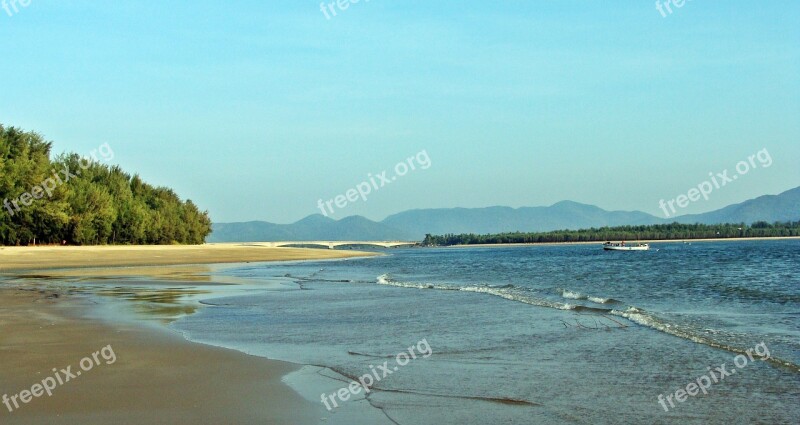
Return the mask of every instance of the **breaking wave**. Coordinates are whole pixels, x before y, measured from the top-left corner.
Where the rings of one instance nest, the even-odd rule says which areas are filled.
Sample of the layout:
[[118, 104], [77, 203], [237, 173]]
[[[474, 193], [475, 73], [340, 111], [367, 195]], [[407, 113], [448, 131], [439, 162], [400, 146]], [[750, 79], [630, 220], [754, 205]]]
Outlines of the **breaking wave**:
[[[620, 308], [601, 308], [574, 303], [561, 302], [552, 300], [536, 295], [528, 289], [510, 285], [497, 286], [485, 285], [460, 286], [450, 284], [434, 283], [401, 282], [393, 280], [388, 274], [382, 274], [376, 278], [376, 284], [407, 288], [445, 290], [488, 294], [512, 301], [520, 302], [536, 306], [568, 311], [587, 312], [602, 314], [608, 314], [621, 317], [635, 324], [653, 329], [670, 335], [738, 354], [746, 354], [745, 349], [726, 343], [722, 340], [708, 336], [709, 332], [704, 333], [688, 326], [672, 323], [642, 309], [632, 306], [626, 306], [620, 301], [610, 298], [596, 297], [565, 289], [560, 289], [560, 297], [567, 300], [582, 301], [603, 305], [618, 304]], [[773, 357], [765, 360], [773, 364], [791, 369], [796, 372], [800, 372], [800, 365]]]

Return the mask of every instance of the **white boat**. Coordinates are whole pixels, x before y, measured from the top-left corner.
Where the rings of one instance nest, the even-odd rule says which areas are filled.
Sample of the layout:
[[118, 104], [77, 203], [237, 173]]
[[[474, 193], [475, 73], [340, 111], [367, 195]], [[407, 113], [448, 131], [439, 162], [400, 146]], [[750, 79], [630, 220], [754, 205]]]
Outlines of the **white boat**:
[[607, 242], [603, 244], [604, 250], [629, 251], [645, 251], [649, 250], [649, 244], [643, 244], [639, 243], [631, 244], [627, 244], [623, 241], [624, 242], [617, 243]]

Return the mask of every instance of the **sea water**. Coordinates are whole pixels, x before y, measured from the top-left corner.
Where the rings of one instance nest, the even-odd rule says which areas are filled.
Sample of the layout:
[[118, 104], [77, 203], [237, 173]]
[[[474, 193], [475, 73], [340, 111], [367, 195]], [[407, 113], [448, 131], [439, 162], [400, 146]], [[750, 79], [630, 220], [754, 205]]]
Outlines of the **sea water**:
[[[207, 306], [171, 325], [192, 340], [231, 348], [252, 354], [307, 365], [321, 378], [334, 380], [326, 388], [342, 388], [367, 374], [377, 377], [366, 398], [339, 400], [329, 413], [323, 406], [320, 393], [315, 396], [322, 412], [333, 420], [352, 403], [366, 404], [376, 414], [348, 416], [348, 422], [374, 424], [378, 416], [387, 423], [411, 424], [652, 423], [800, 423], [800, 240], [729, 242], [657, 243], [647, 252], [606, 252], [599, 245], [396, 249], [380, 257], [332, 261], [237, 265], [220, 273], [253, 283], [242, 294], [203, 300]], [[676, 399], [675, 393], [722, 366], [731, 375], [719, 376], [696, 395]], [[423, 341], [430, 346], [430, 355], [412, 358], [400, 367], [396, 357]], [[293, 383], [302, 394], [305, 380], [296, 378]]]

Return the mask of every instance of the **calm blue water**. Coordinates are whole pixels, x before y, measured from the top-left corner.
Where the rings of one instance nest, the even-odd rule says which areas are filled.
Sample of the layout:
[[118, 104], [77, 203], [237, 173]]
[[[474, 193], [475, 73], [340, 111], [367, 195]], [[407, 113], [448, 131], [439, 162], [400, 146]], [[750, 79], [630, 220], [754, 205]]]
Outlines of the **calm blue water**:
[[[246, 295], [205, 300], [209, 307], [172, 324], [191, 339], [233, 348], [257, 355], [324, 367], [351, 379], [370, 372], [370, 366], [394, 361], [394, 357], [424, 338], [434, 354], [417, 358], [377, 383], [367, 402], [397, 424], [660, 423], [800, 423], [800, 240], [683, 244], [655, 244], [650, 252], [603, 252], [598, 245], [391, 250], [385, 257], [329, 262], [244, 265], [223, 273], [255, 282], [283, 282], [282, 289], [251, 290]], [[723, 364], [736, 372], [702, 392], [665, 412], [657, 397], [670, 395]], [[748, 361], [741, 369], [734, 366], [734, 357], [763, 342], [772, 359]]]

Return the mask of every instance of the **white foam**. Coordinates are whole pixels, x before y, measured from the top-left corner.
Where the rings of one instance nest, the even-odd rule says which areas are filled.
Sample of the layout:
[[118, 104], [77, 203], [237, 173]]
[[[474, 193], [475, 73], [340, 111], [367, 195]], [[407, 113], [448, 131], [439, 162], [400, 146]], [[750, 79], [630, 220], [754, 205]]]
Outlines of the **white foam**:
[[578, 292], [575, 292], [564, 289], [561, 296], [564, 298], [571, 299], [580, 300], [585, 299], [587, 298]]
[[605, 298], [588, 296], [586, 300], [596, 303], [603, 304], [607, 304], [611, 302], [611, 298]]
[[426, 289], [451, 290], [469, 292], [488, 294], [509, 300], [539, 306], [553, 308], [563, 310], [571, 310], [575, 308], [574, 305], [558, 303], [534, 297], [520, 292], [520, 290], [508, 286], [496, 287], [481, 285], [463, 287], [459, 286], [442, 284], [434, 284], [407, 282], [400, 282], [392, 280], [388, 274], [384, 274], [377, 277], [376, 283], [383, 285], [409, 288]]
[[561, 289], [561, 295], [563, 298], [577, 300], [584, 300], [599, 304], [609, 304], [612, 300], [611, 298], [607, 298], [585, 295], [579, 292], [566, 289]]

